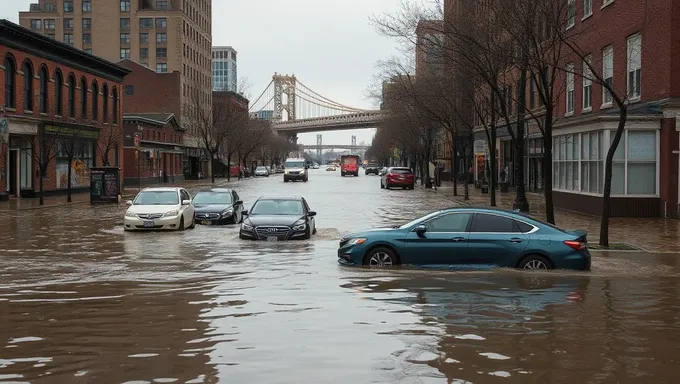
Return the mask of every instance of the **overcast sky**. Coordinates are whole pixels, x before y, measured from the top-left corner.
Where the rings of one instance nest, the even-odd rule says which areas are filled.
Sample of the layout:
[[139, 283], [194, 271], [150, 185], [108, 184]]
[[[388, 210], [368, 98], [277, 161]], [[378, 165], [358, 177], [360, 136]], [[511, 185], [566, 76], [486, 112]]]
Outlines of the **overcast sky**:
[[[246, 78], [251, 85], [248, 92], [252, 98], [257, 98], [269, 83], [274, 72], [282, 74], [293, 74], [307, 86], [316, 92], [336, 102], [353, 107], [368, 109], [376, 107], [374, 100], [368, 99], [366, 91], [376, 72], [375, 65], [377, 61], [396, 54], [395, 43], [377, 34], [369, 19], [372, 15], [398, 11], [401, 1], [395, 0], [213, 0], [213, 45], [226, 45], [234, 47], [238, 53], [238, 76]], [[323, 132], [323, 144], [341, 144], [350, 143], [352, 135], [357, 135], [357, 142], [370, 141], [374, 133], [373, 129], [351, 131]], [[18, 11], [29, 9], [30, 0], [0, 0], [0, 16], [18, 23]], [[299, 135], [299, 143], [316, 144], [316, 133]]]

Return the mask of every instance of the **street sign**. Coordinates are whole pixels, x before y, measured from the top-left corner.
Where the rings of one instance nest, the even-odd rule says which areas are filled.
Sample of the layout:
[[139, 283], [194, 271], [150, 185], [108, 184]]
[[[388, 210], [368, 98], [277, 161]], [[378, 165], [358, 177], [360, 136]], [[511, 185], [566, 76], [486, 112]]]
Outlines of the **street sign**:
[[141, 138], [139, 134], [135, 134], [134, 139], [134, 145], [138, 150], [141, 144]]

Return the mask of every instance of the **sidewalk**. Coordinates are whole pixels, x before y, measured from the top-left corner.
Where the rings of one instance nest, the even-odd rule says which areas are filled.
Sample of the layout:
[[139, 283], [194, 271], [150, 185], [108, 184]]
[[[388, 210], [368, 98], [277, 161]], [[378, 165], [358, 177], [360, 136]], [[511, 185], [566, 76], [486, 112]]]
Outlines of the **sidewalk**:
[[[610, 232], [609, 236], [610, 246], [616, 243], [623, 244], [629, 244], [646, 251], [654, 253], [672, 253], [680, 255], [680, 220], [671, 219], [627, 218], [611, 218], [610, 223]], [[576, 212], [555, 208], [555, 215], [556, 223], [560, 228], [573, 229], [582, 229], [587, 231], [589, 243], [595, 244], [599, 241], [600, 218]], [[463, 185], [458, 185], [458, 196], [453, 197], [453, 183], [444, 182], [435, 193], [445, 196], [460, 205], [489, 206], [489, 194], [481, 194], [481, 189], [477, 189], [470, 185], [470, 200], [463, 201]], [[545, 220], [545, 205], [543, 195], [535, 193], [526, 193], [530, 208], [530, 214], [540, 220]], [[498, 208], [511, 209], [515, 194], [513, 190], [508, 193], [500, 193], [497, 189], [496, 197]]]
[[[8, 202], [4, 202], [0, 203], [0, 214], [4, 212], [51, 208], [77, 204], [90, 204], [90, 197], [89, 193], [83, 192], [72, 193], [72, 203], [66, 203], [67, 195], [49, 196], [44, 197], [44, 205], [40, 207], [38, 198], [20, 198], [22, 199], [13, 198]], [[142, 188], [153, 187], [173, 187], [196, 188], [212, 186], [211, 179], [203, 179], [199, 180], [187, 180], [182, 183], [178, 183], [147, 185], [143, 185]], [[139, 190], [135, 187], [128, 187], [123, 190], [122, 197], [123, 202], [134, 198]], [[229, 183], [237, 182], [237, 178], [232, 178], [230, 182], [225, 178], [220, 178], [215, 180], [215, 186], [224, 186]]]

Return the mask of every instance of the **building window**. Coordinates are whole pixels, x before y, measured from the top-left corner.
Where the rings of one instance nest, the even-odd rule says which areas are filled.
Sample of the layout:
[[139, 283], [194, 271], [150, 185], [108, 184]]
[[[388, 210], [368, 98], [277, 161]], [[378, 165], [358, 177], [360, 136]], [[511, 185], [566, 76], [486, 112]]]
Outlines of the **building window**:
[[121, 33], [120, 36], [120, 43], [123, 44], [129, 44], [130, 42], [130, 34], [128, 33]]
[[166, 0], [157, 0], [156, 3], [156, 10], [166, 10], [168, 9], [168, 5]]
[[656, 131], [637, 131], [629, 130], [626, 134], [626, 187], [625, 194], [630, 195], [657, 195], [657, 167], [656, 163], [657, 135]]
[[156, 28], [167, 28], [167, 19], [165, 18], [156, 18], [155, 20], [155, 24]]
[[106, 123], [108, 122], [108, 96], [109, 96], [107, 83], [106, 85], [105, 83], [102, 90], [103, 101], [102, 106], [102, 114], [103, 122]]
[[641, 94], [641, 34], [636, 34], [627, 38], [627, 71], [628, 75], [627, 82], [628, 98], [634, 100], [640, 98]]
[[33, 111], [33, 94], [34, 96], [33, 87], [33, 81], [34, 75], [31, 63], [27, 61], [23, 64], [22, 68], [24, 84], [24, 94], [23, 107], [25, 111]]
[[91, 44], [92, 42], [92, 37], [90, 33], [83, 33], [82, 37], [83, 43], [84, 44]]
[[57, 9], [55, 9], [55, 5], [52, 3], [45, 3], [45, 11], [48, 12], [53, 12]]
[[85, 12], [91, 12], [92, 10], [91, 1], [89, 0], [83, 0], [82, 5], [82, 11]]
[[63, 76], [61, 72], [57, 70], [54, 77], [55, 87], [55, 103], [56, 109], [55, 114], [62, 117], [63, 111]]
[[71, 45], [74, 45], [74, 41], [73, 34], [69, 33], [68, 34], [64, 34], [64, 43]]
[[592, 7], [592, 0], [585, 0], [583, 1], [584, 11], [584, 18], [588, 17], [588, 16], [592, 15], [593, 10]]
[[90, 30], [92, 27], [92, 19], [90, 18], [83, 18], [82, 21], [82, 28], [85, 30]]
[[48, 97], [49, 93], [48, 89], [49, 81], [49, 75], [47, 69], [43, 66], [40, 70], [39, 80], [40, 90], [40, 113], [48, 113]]
[[[609, 87], [613, 87], [613, 74], [614, 70], [613, 51], [613, 46], [609, 46], [604, 48], [602, 53], [603, 59], [602, 58], [603, 66], [602, 70], [604, 83]], [[612, 95], [607, 87], [603, 86], [603, 105], [607, 106], [612, 104]]]
[[159, 58], [166, 58], [167, 56], [167, 48], [163, 48], [156, 48], [156, 57]]
[[166, 73], [167, 71], [167, 63], [157, 63], [156, 68], [156, 72], [162, 73]]
[[165, 33], [156, 33], [156, 42], [159, 43], [167, 43], [167, 34]]
[[91, 92], [92, 98], [92, 116], [93, 120], [98, 120], [99, 110], [99, 92], [98, 85], [95, 80], [92, 84]]
[[130, 57], [130, 48], [121, 48], [120, 51], [120, 59], [129, 59]]
[[[92, 141], [80, 140], [73, 138], [57, 142], [56, 160], [56, 185], [57, 189], [67, 189], [68, 187], [69, 151], [73, 162], [78, 168], [82, 168], [84, 175], [89, 175], [90, 169], [94, 164], [95, 142]], [[76, 181], [76, 177], [72, 179], [71, 187], [84, 187], [89, 186], [89, 176], [84, 180], [80, 180]]]
[[120, 3], [120, 11], [123, 12], [130, 12], [130, 7], [131, 5], [130, 0], [121, 0]]
[[70, 118], [75, 118], [75, 98], [76, 84], [75, 77], [70, 73], [68, 80], [68, 114]]
[[574, 64], [568, 64], [566, 68], [566, 114], [572, 114], [574, 111], [574, 88], [575, 84], [574, 77]]
[[568, 29], [574, 26], [575, 26], [576, 18], [576, 7], [575, 0], [568, 0], [567, 9], [567, 23], [566, 28]]
[[140, 57], [141, 59], [145, 59], [148, 58], [148, 48], [140, 48]]
[[55, 30], [56, 26], [56, 23], [54, 19], [45, 19], [44, 22], [44, 28], [47, 30]]
[[42, 20], [40, 19], [31, 19], [30, 21], [30, 25], [31, 29], [42, 29]]
[[10, 56], [6, 56], [3, 64], [5, 68], [4, 80], [4, 106], [8, 108], [16, 108], [16, 65], [14, 61]]
[[86, 119], [88, 114], [87, 113], [87, 83], [85, 79], [86, 78], [83, 78], [80, 85], [81, 89], [80, 95], [81, 99], [81, 115], [83, 119]]
[[592, 55], [587, 55], [583, 63], [583, 95], [582, 108], [584, 111], [588, 111], [592, 110], [592, 85], [593, 81], [592, 76], [592, 71], [589, 66], [592, 65]]
[[113, 109], [112, 114], [112, 118], [113, 124], [117, 124], [118, 122], [118, 95], [117, 88], [113, 86], [112, 97]]
[[153, 19], [151, 18], [140, 18], [139, 20], [141, 29], [146, 29], [153, 28]]
[[130, 19], [128, 18], [121, 18], [120, 21], [120, 29], [123, 30], [129, 30], [130, 28]]
[[68, 13], [72, 13], [74, 9], [72, 0], [66, 0], [68, 1], [64, 1], [64, 12]]
[[70, 18], [66, 18], [65, 20], [64, 18], [64, 29], [73, 29], [74, 27], [74, 19]]
[[532, 77], [529, 81], [529, 85], [530, 89], [529, 90], [529, 105], [530, 109], [531, 109], [535, 108], [536, 94], [536, 83], [534, 78]]
[[148, 42], [148, 33], [140, 33], [139, 38], [140, 36], [140, 44], [147, 44]]

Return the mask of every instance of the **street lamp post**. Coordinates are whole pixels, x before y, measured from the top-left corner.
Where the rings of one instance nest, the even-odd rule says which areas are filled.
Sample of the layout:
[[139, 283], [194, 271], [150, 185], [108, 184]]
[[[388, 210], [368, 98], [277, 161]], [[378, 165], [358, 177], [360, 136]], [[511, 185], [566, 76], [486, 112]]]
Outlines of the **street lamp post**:
[[141, 163], [140, 154], [141, 138], [141, 134], [143, 130], [143, 128], [139, 124], [137, 127], [137, 134], [136, 132], [134, 138], [135, 150], [136, 156], [138, 169], [137, 170], [138, 176], [137, 174], [138, 182], [138, 190], [141, 191]]

